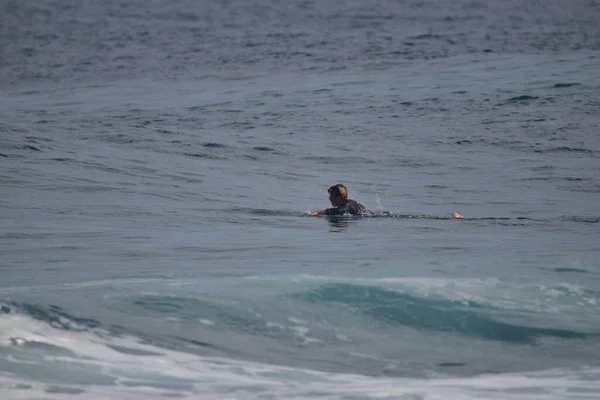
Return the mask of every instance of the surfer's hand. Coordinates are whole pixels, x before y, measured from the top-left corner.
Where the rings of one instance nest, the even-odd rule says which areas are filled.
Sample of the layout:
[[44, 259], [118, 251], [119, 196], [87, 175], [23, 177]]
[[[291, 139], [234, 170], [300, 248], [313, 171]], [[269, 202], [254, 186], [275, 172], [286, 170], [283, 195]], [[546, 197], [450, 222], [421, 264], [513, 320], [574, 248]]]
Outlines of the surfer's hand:
[[456, 212], [453, 212], [452, 215], [453, 218], [459, 219], [463, 219], [465, 217], [460, 214]]
[[307, 215], [311, 216], [315, 216], [318, 215], [318, 211], [313, 211], [315, 212], [311, 212]]

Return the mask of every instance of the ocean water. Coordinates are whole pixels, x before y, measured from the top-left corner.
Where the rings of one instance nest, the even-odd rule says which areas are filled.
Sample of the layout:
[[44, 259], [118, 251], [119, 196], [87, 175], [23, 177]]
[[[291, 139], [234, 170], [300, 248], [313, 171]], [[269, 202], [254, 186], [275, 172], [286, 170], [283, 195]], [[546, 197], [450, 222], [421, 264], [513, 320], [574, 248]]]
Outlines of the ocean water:
[[[0, 398], [4, 399], [460, 399], [600, 399], [600, 28], [600, 3], [591, 0], [515, 1], [230, 1], [6, 1], [0, 3]], [[328, 207], [327, 188], [338, 181], [347, 185], [352, 198], [391, 215], [332, 218], [307, 216], [307, 211]], [[466, 218], [451, 219], [455, 210]]]

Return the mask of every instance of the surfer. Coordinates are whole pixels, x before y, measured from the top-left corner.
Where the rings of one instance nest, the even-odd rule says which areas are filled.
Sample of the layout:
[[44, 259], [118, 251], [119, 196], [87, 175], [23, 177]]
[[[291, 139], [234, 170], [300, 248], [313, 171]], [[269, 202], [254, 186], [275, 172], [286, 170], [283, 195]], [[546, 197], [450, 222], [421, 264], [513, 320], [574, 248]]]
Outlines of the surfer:
[[[308, 215], [312, 216], [321, 215], [369, 215], [373, 214], [360, 203], [354, 200], [348, 199], [348, 190], [346, 186], [342, 184], [338, 184], [331, 186], [328, 190], [330, 203], [335, 207], [311, 212]], [[454, 218], [460, 219], [465, 218], [460, 214], [454, 211], [451, 216]], [[375, 214], [390, 215], [390, 212], [383, 211]]]
[[354, 215], [360, 215], [369, 214], [369, 211], [360, 203], [354, 200], [348, 199], [348, 190], [345, 185], [341, 184], [332, 185], [328, 190], [330, 203], [335, 207], [311, 212], [309, 215], [314, 216], [322, 214], [329, 215], [343, 215], [347, 214]]

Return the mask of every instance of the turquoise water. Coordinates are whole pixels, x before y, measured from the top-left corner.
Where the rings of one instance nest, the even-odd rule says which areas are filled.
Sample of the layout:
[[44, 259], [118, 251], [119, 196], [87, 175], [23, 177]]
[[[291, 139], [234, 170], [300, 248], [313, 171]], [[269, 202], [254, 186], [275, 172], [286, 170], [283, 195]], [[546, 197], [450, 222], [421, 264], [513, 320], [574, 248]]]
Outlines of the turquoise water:
[[[6, 63], [1, 67], [0, 116], [0, 392], [3, 398], [157, 398], [272, 399], [276, 398], [403, 399], [595, 399], [599, 391], [600, 264], [599, 155], [597, 7], [592, 4], [554, 2], [542, 11], [527, 3], [383, 4], [370, 6], [351, 2], [269, 4], [167, 3], [35, 4], [12, 2], [4, 19], [14, 29], [4, 47]], [[307, 217], [307, 211], [328, 207], [327, 187], [340, 181], [348, 186], [351, 198], [392, 215], [357, 218]], [[26, 15], [38, 22], [29, 31], [15, 22]], [[454, 210], [466, 216], [461, 220], [449, 218]]]

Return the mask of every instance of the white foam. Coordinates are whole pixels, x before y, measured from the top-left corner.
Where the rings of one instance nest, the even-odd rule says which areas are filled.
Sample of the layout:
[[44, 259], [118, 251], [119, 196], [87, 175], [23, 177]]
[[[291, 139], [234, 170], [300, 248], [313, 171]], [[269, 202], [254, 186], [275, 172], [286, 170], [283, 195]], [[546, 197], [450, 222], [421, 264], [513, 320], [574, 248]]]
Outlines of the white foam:
[[[69, 365], [89, 373], [114, 379], [114, 385], [88, 383], [84, 385], [73, 383], [69, 374], [29, 378], [22, 368], [36, 368], [36, 365], [20, 366], [18, 371], [5, 371], [0, 377], [0, 398], [11, 399], [41, 397], [49, 399], [63, 399], [70, 390], [69, 398], [83, 398], [87, 400], [125, 398], [130, 399], [153, 399], [176, 395], [184, 399], [253, 399], [259, 397], [306, 399], [316, 398], [341, 399], [348, 396], [360, 396], [372, 399], [385, 398], [437, 400], [512, 399], [526, 400], [531, 399], [565, 400], [570, 399], [597, 399], [600, 392], [600, 367], [565, 370], [554, 370], [525, 373], [484, 375], [468, 378], [437, 378], [433, 379], [377, 378], [350, 374], [330, 373], [215, 357], [207, 357], [159, 348], [141, 343], [134, 337], [108, 337], [106, 331], [101, 335], [91, 332], [73, 332], [56, 329], [45, 323], [20, 314], [5, 314], [0, 319], [0, 340], [2, 352], [18, 353], [20, 346], [31, 341], [63, 347], [73, 352], [74, 356], [56, 356], [40, 353], [39, 363], [47, 363], [54, 368], [64, 368]], [[148, 353], [142, 356], [116, 350], [117, 346]], [[19, 346], [15, 338], [23, 340]], [[6, 361], [10, 354], [2, 354]]]

